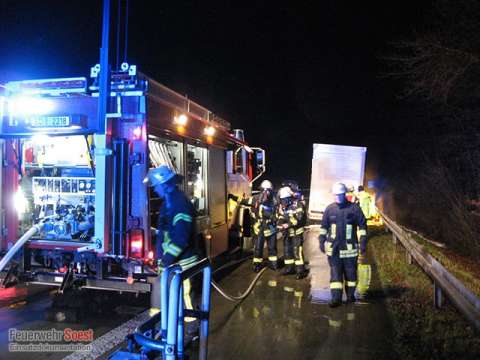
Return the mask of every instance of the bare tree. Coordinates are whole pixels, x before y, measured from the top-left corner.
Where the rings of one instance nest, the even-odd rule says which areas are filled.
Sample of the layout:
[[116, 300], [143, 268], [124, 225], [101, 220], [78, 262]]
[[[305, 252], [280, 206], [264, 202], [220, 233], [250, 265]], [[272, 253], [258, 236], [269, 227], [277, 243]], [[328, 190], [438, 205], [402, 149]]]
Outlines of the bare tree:
[[[410, 129], [409, 139], [411, 143], [425, 144], [425, 129], [431, 130], [428, 134], [430, 147], [421, 146], [427, 157], [414, 175], [415, 185], [411, 191], [408, 181], [400, 181], [409, 188], [400, 190], [410, 203], [399, 205], [409, 209], [405, 216], [433, 234], [439, 230], [438, 235], [443, 236], [445, 241], [471, 251], [476, 254], [480, 254], [480, 244], [477, 234], [479, 229], [467, 205], [469, 199], [480, 199], [480, 17], [480, 0], [436, 0], [428, 23], [421, 31], [417, 31], [411, 39], [394, 42], [394, 55], [385, 57], [392, 70], [387, 74], [401, 79], [404, 85], [402, 95], [418, 103], [428, 105], [428, 114], [422, 118], [421, 123], [410, 122], [415, 129]], [[420, 149], [408, 147], [411, 159]], [[449, 229], [457, 229], [459, 234], [455, 235]]]
[[394, 55], [385, 58], [390, 61], [393, 69], [388, 75], [401, 77], [405, 82], [404, 96], [422, 97], [427, 101], [448, 103], [452, 101], [456, 103], [458, 99], [464, 101], [466, 97], [479, 96], [480, 72], [480, 2], [476, 0], [437, 0], [431, 16], [431, 22], [428, 29], [415, 34], [413, 40], [404, 40], [393, 43], [396, 50]]

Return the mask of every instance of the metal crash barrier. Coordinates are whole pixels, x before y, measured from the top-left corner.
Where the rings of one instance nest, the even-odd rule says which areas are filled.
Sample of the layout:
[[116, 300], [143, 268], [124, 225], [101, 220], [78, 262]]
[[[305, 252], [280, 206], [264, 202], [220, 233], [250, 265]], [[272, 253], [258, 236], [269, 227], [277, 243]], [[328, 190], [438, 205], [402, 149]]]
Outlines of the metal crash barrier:
[[385, 214], [380, 212], [386, 227], [392, 234], [392, 239], [394, 244], [401, 243], [406, 251], [406, 259], [409, 264], [413, 264], [413, 259], [433, 281], [433, 285], [434, 305], [439, 308], [443, 305], [445, 294], [451, 302], [477, 330], [480, 330], [480, 298], [478, 297], [454, 276], [419, 244], [413, 239], [411, 234], [400, 226]]
[[[199, 359], [207, 360], [210, 302], [212, 270], [208, 259], [204, 259], [184, 271], [177, 263], [165, 269], [161, 276], [161, 311], [147, 322], [137, 328], [135, 332], [127, 336], [127, 350], [118, 351], [109, 358], [110, 360], [141, 359], [151, 358], [152, 353], [156, 352], [162, 355], [162, 359], [169, 360], [184, 359], [184, 316], [200, 319], [199, 336]], [[191, 278], [201, 272], [203, 273], [203, 280], [200, 310], [184, 309], [183, 288], [183, 281]], [[157, 328], [160, 319], [160, 329]]]

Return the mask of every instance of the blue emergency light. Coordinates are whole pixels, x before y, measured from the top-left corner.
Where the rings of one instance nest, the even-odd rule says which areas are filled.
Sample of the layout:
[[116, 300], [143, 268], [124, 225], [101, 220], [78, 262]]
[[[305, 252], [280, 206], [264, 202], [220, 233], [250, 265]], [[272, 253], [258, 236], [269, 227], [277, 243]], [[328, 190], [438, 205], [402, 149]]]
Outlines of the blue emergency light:
[[87, 79], [84, 77], [76, 77], [72, 78], [43, 79], [35, 80], [14, 81], [7, 83], [5, 87], [8, 92], [12, 94], [37, 95], [46, 95], [55, 96], [63, 94], [80, 93], [86, 93], [87, 87]]
[[29, 136], [38, 133], [65, 134], [74, 134], [85, 133], [94, 131], [91, 125], [95, 120], [97, 105], [97, 100], [87, 96], [87, 81], [85, 77], [78, 77], [74, 78], [67, 78], [15, 81], [7, 83], [5, 87], [6, 91], [0, 115], [0, 135], [7, 136]]

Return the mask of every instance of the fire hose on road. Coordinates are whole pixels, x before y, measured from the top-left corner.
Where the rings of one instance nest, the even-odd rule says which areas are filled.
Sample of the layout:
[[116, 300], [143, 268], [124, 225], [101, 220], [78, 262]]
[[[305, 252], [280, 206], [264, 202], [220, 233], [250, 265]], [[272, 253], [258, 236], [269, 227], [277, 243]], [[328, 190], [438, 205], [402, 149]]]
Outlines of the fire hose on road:
[[[222, 296], [228, 300], [233, 301], [243, 301], [250, 293], [253, 289], [254, 286], [258, 280], [263, 274], [267, 268], [263, 268], [255, 277], [250, 284], [246, 290], [241, 295], [235, 296], [227, 294], [219, 285], [219, 284], [212, 280], [211, 283], [215, 290], [217, 290]], [[251, 258], [250, 256], [244, 258], [227, 264], [215, 270], [214, 273], [219, 271], [223, 269], [237, 264]]]

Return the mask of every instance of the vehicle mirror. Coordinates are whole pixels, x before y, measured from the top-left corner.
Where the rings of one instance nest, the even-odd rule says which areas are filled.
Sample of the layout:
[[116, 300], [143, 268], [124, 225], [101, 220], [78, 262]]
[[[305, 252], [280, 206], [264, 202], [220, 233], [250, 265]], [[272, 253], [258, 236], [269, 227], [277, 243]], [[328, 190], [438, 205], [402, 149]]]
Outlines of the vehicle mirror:
[[252, 148], [252, 149], [254, 153], [254, 168], [253, 166], [254, 171], [253, 178], [252, 182], [258, 178], [265, 172], [266, 168], [266, 163], [265, 152], [263, 149], [259, 148]]

